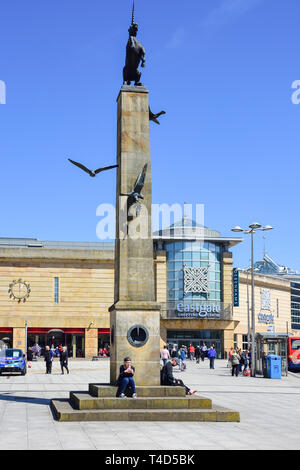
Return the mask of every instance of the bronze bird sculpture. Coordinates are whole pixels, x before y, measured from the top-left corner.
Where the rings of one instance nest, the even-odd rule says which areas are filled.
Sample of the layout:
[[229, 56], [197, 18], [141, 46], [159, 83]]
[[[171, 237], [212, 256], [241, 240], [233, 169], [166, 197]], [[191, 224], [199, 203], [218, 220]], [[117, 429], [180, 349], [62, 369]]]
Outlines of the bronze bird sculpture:
[[68, 159], [72, 164], [78, 167], [87, 173], [92, 177], [94, 177], [101, 172], [114, 168], [118, 167], [118, 165], [115, 165], [104, 167], [99, 168], [95, 170], [91, 170], [82, 164], [74, 161], [70, 159]]
[[162, 111], [156, 114], [152, 113], [151, 109], [150, 108], [149, 106], [149, 120], [155, 122], [155, 123], [160, 125], [160, 121], [159, 123], [158, 118], [159, 117], [164, 114], [166, 114], [166, 112], [164, 111]]
[[141, 193], [145, 183], [145, 179], [147, 170], [147, 163], [146, 163], [143, 168], [136, 181], [133, 189], [131, 193], [125, 194], [120, 194], [123, 196], [128, 196], [128, 197], [133, 199], [134, 202], [138, 202], [138, 199], [144, 199], [144, 197]]
[[144, 199], [144, 197], [141, 193], [145, 183], [145, 181], [147, 169], [148, 164], [146, 163], [143, 168], [137, 179], [133, 188], [131, 192], [127, 194], [121, 194], [121, 196], [126, 196], [128, 197], [127, 204], [128, 212], [130, 208], [130, 207], [134, 205], [135, 203], [136, 207], [136, 216], [138, 216], [141, 210], [141, 204], [139, 203], [139, 199]]

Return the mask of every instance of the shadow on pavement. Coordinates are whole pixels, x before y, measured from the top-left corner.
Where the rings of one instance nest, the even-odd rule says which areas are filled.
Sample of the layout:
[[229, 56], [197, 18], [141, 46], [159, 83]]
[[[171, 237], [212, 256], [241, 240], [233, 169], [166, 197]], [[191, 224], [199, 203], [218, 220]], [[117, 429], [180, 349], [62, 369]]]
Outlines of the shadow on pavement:
[[7, 401], [14, 401], [42, 405], [49, 405], [51, 399], [47, 399], [31, 397], [19, 396], [13, 395], [9, 393], [3, 393], [1, 394], [0, 395], [0, 400]]

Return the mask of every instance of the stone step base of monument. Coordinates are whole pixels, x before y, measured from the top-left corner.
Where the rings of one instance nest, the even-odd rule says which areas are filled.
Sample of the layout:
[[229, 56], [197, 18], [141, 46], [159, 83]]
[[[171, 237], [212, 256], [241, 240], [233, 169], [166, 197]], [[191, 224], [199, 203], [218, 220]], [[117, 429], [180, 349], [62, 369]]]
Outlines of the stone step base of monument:
[[[136, 391], [139, 398], [146, 397], [185, 397], [185, 388], [178, 386], [137, 386]], [[106, 397], [116, 397], [117, 387], [107, 384], [94, 384], [90, 383], [89, 386], [89, 392], [92, 396], [105, 398]]]
[[[58, 421], [71, 422], [94, 421], [159, 421], [196, 422], [240, 422], [240, 416], [238, 412], [220, 407], [214, 407], [211, 409], [193, 409], [189, 408], [183, 409], [108, 409], [102, 410], [98, 409], [80, 410], [74, 408], [69, 400], [51, 400], [51, 407], [55, 416]], [[133, 399], [127, 399], [133, 402]], [[126, 399], [119, 399], [123, 401]]]
[[213, 407], [211, 400], [197, 395], [186, 396], [184, 387], [161, 386], [151, 387], [136, 387], [138, 398], [116, 398], [117, 388], [106, 384], [89, 384], [89, 393], [85, 392], [70, 392], [70, 399], [51, 400], [51, 406], [52, 410], [57, 420], [62, 421], [187, 421], [236, 422], [240, 422], [240, 416], [238, 412], [219, 407]]
[[82, 410], [99, 409], [103, 410], [112, 409], [146, 409], [144, 410], [153, 409], [212, 409], [212, 403], [210, 399], [208, 399], [196, 396], [170, 397], [166, 396], [162, 397], [139, 397], [135, 399], [129, 398], [122, 398], [110, 397], [106, 398], [100, 397], [95, 397], [87, 393], [77, 392], [70, 392], [70, 402], [75, 409]]

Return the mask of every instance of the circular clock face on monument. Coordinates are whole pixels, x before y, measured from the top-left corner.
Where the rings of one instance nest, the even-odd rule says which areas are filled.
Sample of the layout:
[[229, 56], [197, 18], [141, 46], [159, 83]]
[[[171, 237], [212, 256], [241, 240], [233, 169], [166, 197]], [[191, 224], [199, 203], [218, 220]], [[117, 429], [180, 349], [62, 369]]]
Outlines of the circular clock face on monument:
[[142, 325], [134, 325], [128, 330], [127, 337], [128, 341], [132, 346], [136, 347], [140, 347], [144, 346], [147, 342], [149, 338], [149, 333], [147, 329], [147, 328]]
[[18, 301], [18, 303], [23, 302], [25, 302], [29, 296], [31, 291], [29, 283], [26, 282], [21, 279], [17, 279], [19, 280], [14, 280], [9, 286], [8, 294], [9, 293], [10, 294], [10, 298], [11, 298]]

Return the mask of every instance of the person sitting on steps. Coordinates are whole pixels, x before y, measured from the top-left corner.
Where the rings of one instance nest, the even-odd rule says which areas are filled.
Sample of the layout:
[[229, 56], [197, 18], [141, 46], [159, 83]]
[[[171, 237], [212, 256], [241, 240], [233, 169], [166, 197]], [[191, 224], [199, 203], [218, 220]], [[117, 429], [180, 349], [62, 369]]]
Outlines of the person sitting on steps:
[[[133, 377], [135, 372], [135, 368], [131, 364], [131, 358], [127, 356], [124, 360], [124, 364], [120, 366], [120, 372], [117, 383], [118, 387], [117, 394], [116, 396], [120, 398], [125, 398], [130, 395], [132, 398], [137, 398], [135, 383]], [[125, 391], [127, 394], [126, 396]]]
[[161, 369], [161, 385], [174, 386], [180, 386], [185, 387], [186, 393], [186, 395], [193, 395], [198, 391], [189, 389], [186, 385], [185, 386], [182, 380], [174, 378], [173, 373], [173, 367], [177, 366], [179, 363], [179, 358], [172, 358], [171, 360], [167, 362], [165, 366]]

